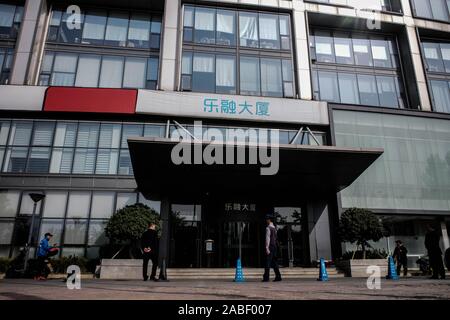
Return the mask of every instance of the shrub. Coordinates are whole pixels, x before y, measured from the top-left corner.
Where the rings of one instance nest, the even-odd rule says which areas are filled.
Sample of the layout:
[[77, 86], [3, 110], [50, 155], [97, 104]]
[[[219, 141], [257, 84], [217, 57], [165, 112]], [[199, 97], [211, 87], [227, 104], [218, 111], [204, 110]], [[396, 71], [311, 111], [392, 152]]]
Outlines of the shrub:
[[12, 259], [6, 258], [0, 258], [0, 273], [5, 273], [11, 264], [12, 263]]
[[[369, 249], [371, 250], [366, 250], [365, 254], [367, 259], [387, 259], [388, 255], [388, 253], [383, 249], [384, 250], [374, 249]], [[349, 251], [345, 252], [342, 256], [342, 260], [361, 259], [363, 258], [363, 252], [360, 250], [356, 251]]]

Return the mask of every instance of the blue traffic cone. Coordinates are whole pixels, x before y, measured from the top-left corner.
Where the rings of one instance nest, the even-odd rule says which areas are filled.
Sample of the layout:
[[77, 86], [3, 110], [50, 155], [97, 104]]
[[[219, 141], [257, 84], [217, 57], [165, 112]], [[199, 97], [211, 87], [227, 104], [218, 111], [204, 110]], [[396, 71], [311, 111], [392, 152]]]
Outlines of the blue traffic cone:
[[389, 256], [388, 261], [388, 274], [386, 277], [386, 279], [395, 280], [399, 280], [399, 277], [397, 273], [396, 268], [393, 257], [391, 256]]
[[238, 258], [236, 266], [236, 270], [234, 282], [243, 282], [245, 281], [243, 273], [242, 265], [241, 260], [242, 259]]
[[322, 257], [320, 260], [320, 271], [318, 281], [328, 281], [328, 275], [325, 264], [325, 261]]

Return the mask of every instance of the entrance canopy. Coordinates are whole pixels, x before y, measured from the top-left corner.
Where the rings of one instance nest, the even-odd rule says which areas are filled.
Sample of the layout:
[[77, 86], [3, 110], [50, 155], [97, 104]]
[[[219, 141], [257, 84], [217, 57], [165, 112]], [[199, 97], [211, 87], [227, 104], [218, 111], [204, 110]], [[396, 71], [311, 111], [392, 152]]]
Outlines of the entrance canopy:
[[[218, 194], [226, 198], [264, 199], [277, 200], [289, 200], [301, 198], [305, 196], [330, 194], [338, 192], [344, 189], [354, 181], [383, 153], [383, 149], [342, 148], [326, 146], [279, 145], [279, 162], [277, 175], [261, 175], [261, 168], [271, 166], [259, 164], [248, 164], [248, 152], [259, 150], [257, 145], [244, 144], [235, 146], [231, 144], [224, 144], [230, 148], [234, 148], [234, 156], [238, 153], [237, 148], [245, 149], [246, 155], [246, 164], [215, 164], [209, 165], [203, 160], [201, 164], [194, 164], [194, 149], [204, 151], [209, 142], [183, 142], [177, 147], [191, 148], [191, 164], [174, 164], [171, 156], [173, 148], [180, 142], [168, 139], [154, 138], [129, 138], [128, 142], [134, 174], [140, 191], [149, 199], [156, 200], [166, 197], [176, 201], [192, 199], [198, 199], [211, 194]], [[224, 162], [227, 148], [223, 148]], [[272, 153], [272, 161], [276, 161], [275, 157]]]

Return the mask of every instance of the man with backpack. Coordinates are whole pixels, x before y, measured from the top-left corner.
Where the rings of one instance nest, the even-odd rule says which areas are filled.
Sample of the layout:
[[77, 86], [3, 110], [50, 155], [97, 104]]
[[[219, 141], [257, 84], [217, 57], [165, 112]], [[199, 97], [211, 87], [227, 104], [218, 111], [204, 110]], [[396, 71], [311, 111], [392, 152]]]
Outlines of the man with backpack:
[[266, 261], [265, 266], [265, 270], [262, 282], [268, 282], [270, 275], [270, 268], [274, 268], [273, 269], [275, 273], [275, 277], [274, 281], [280, 281], [282, 280], [277, 261], [278, 248], [277, 241], [277, 232], [276, 228], [273, 223], [273, 217], [268, 215], [266, 218], [267, 228], [266, 226], [265, 245]]

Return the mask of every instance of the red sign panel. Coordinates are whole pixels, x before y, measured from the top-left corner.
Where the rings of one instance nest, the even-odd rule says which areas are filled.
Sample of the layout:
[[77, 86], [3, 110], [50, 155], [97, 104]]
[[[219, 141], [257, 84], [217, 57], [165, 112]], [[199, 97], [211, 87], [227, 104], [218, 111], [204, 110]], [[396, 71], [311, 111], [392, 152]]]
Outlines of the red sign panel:
[[130, 89], [114, 89], [92, 88], [57, 87], [48, 87], [44, 103], [44, 111], [73, 112], [113, 113], [128, 114], [134, 114], [136, 106], [138, 90]]

